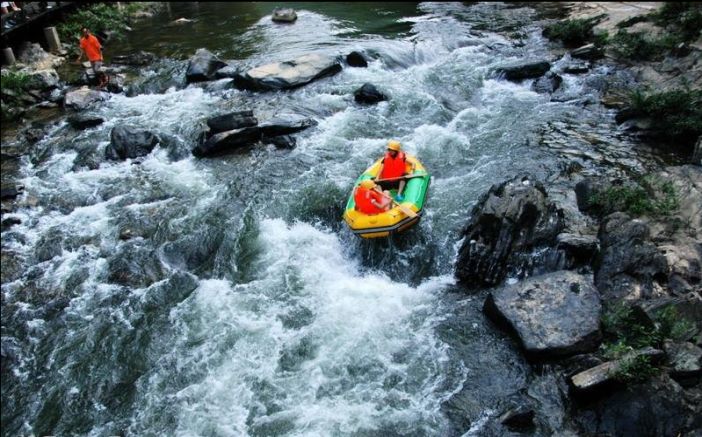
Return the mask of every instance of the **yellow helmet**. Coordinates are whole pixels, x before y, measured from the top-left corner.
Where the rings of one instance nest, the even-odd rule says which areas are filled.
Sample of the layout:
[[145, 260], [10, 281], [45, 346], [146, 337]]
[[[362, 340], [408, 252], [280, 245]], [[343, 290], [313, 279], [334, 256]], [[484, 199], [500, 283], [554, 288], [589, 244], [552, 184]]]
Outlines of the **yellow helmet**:
[[399, 151], [401, 150], [401, 144], [399, 141], [393, 140], [391, 140], [388, 142], [387, 149], [400, 152]]
[[361, 180], [360, 187], [362, 187], [367, 189], [371, 189], [375, 187], [376, 185], [376, 184], [373, 180], [369, 179], [367, 179], [362, 181]]

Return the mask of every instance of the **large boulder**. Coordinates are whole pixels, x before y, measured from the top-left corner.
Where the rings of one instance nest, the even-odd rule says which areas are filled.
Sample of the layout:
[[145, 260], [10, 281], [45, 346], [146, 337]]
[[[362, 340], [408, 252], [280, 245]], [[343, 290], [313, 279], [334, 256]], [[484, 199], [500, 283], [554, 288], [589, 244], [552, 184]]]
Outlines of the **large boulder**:
[[30, 74], [29, 79], [28, 88], [37, 89], [44, 91], [49, 90], [55, 88], [59, 85], [59, 74], [53, 69], [37, 70]]
[[597, 347], [601, 338], [600, 325], [601, 305], [599, 295], [590, 278], [567, 270], [534, 277], [516, 284], [506, 286], [489, 294], [484, 305], [484, 312], [498, 323], [504, 324], [515, 332], [524, 347], [527, 357], [533, 359], [547, 359], [591, 351]]
[[500, 284], [508, 274], [522, 276], [546, 266], [534, 257], [533, 253], [537, 250], [555, 246], [557, 237], [564, 228], [563, 211], [549, 200], [543, 185], [532, 176], [524, 175], [491, 187], [488, 193], [483, 195], [471, 213], [471, 219], [463, 234], [464, 242], [459, 251], [455, 275], [469, 288], [491, 287]]
[[116, 126], [111, 133], [111, 141], [106, 150], [105, 155], [107, 159], [116, 160], [134, 159], [135, 158], [148, 155], [160, 141], [159, 137], [151, 132], [130, 126]]
[[68, 124], [73, 128], [77, 130], [83, 130], [88, 128], [97, 126], [103, 123], [104, 119], [98, 116], [92, 115], [74, 115], [67, 119]]
[[359, 51], [353, 51], [346, 56], [346, 61], [349, 66], [354, 67], [367, 67], [368, 63], [365, 58]]
[[267, 64], [250, 70], [235, 77], [235, 84], [238, 88], [258, 91], [277, 90], [295, 88], [304, 85], [322, 77], [335, 74], [342, 69], [339, 60], [335, 58], [313, 53], [285, 62]]
[[529, 60], [525, 61], [522, 61], [511, 63], [497, 67], [494, 71], [499, 75], [503, 75], [508, 80], [515, 81], [530, 78], [536, 78], [542, 76], [551, 68], [551, 64], [547, 61], [543, 60]]
[[297, 15], [294, 9], [290, 8], [275, 8], [272, 14], [272, 21], [280, 23], [291, 23], [297, 20]]
[[253, 144], [260, 140], [262, 136], [260, 128], [255, 126], [236, 129], [214, 134], [203, 143], [195, 147], [192, 152], [196, 157], [210, 156], [217, 155], [238, 148]]
[[83, 110], [95, 103], [109, 99], [110, 95], [105, 92], [91, 89], [87, 87], [83, 87], [67, 92], [64, 96], [63, 104], [65, 108], [68, 108], [78, 110]]
[[214, 134], [218, 133], [257, 125], [258, 123], [251, 110], [241, 111], [229, 113], [209, 118], [206, 123], [210, 130], [210, 134]]
[[387, 96], [381, 92], [373, 85], [369, 83], [365, 83], [362, 87], [354, 92], [354, 98], [357, 103], [368, 104], [374, 104], [383, 101], [387, 100]]
[[647, 223], [639, 219], [631, 219], [626, 213], [618, 212], [608, 216], [601, 224], [599, 234], [601, 245], [601, 250], [594, 263], [595, 282], [604, 299], [613, 301], [622, 299], [633, 300], [652, 297], [654, 289], [654, 282], [666, 283], [668, 275], [668, 265], [665, 257], [650, 240], [650, 229]]
[[214, 79], [217, 70], [228, 65], [220, 60], [213, 54], [207, 50], [202, 48], [197, 50], [194, 56], [190, 59], [186, 73], [186, 82], [189, 83], [207, 81]]

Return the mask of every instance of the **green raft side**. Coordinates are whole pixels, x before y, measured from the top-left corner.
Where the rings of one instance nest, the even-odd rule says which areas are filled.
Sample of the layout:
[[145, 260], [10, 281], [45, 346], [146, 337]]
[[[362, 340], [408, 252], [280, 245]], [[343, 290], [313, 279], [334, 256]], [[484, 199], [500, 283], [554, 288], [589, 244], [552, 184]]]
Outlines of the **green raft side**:
[[[405, 199], [402, 202], [403, 204], [408, 202], [413, 203], [420, 211], [423, 207], [426, 200], [426, 195], [430, 180], [430, 175], [425, 171], [417, 171], [411, 175], [424, 175], [424, 177], [416, 177], [407, 180], [407, 183], [404, 192]], [[346, 210], [353, 209], [355, 208], [353, 189], [346, 204]], [[372, 178], [371, 174], [363, 173], [359, 177], [355, 183], [354, 188], [359, 185], [361, 181]], [[393, 196], [397, 193], [394, 189], [390, 191]]]

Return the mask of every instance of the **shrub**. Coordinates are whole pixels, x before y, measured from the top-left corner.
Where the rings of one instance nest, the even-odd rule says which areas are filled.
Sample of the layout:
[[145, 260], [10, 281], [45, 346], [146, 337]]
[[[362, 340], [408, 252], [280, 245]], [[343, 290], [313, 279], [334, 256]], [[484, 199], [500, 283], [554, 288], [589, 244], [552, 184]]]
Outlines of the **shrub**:
[[29, 75], [23, 72], [10, 70], [2, 74], [1, 83], [1, 88], [4, 90], [10, 90], [14, 92], [18, 92], [23, 90], [25, 86], [29, 83]]
[[602, 16], [592, 17], [594, 18], [580, 19], [565, 20], [545, 27], [543, 35], [552, 40], [559, 40], [565, 45], [569, 47], [577, 47], [583, 45], [594, 37], [592, 28], [601, 20]]
[[633, 60], [658, 60], [662, 59], [665, 53], [673, 49], [681, 42], [680, 38], [675, 35], [668, 35], [658, 38], [649, 38], [640, 33], [630, 33], [620, 30], [609, 42], [616, 54], [620, 57]]
[[662, 135], [685, 144], [692, 144], [702, 133], [702, 90], [695, 90], [680, 89], [664, 92], [648, 94], [636, 90], [629, 97], [629, 106], [633, 113], [639, 116], [648, 117], [656, 121], [656, 126], [660, 131]]
[[665, 2], [653, 16], [654, 21], [659, 25], [664, 27], [668, 26], [685, 41], [693, 41], [699, 37], [702, 30], [702, 5], [696, 2]]
[[645, 355], [640, 355], [628, 357], [623, 359], [616, 373], [615, 378], [624, 382], [641, 382], [645, 381], [659, 373], [660, 369], [652, 364], [650, 357]]
[[679, 206], [678, 194], [671, 182], [650, 176], [638, 178], [638, 185], [630, 186], [613, 186], [593, 194], [590, 199], [591, 206], [601, 215], [607, 215], [613, 212], [622, 211], [634, 216], [648, 215], [653, 216], [669, 216], [676, 212]]

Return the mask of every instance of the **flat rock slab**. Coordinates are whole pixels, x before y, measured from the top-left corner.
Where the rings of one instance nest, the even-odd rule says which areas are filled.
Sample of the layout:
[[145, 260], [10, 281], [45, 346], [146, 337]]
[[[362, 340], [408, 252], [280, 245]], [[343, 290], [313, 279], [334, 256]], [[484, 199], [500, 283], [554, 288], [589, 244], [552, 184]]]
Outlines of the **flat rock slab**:
[[308, 54], [290, 61], [268, 64], [252, 69], [245, 73], [235, 76], [235, 84], [238, 88], [258, 91], [279, 90], [299, 87], [325, 76], [332, 75], [342, 70], [341, 64], [338, 59], [318, 54]]
[[498, 74], [503, 74], [506, 79], [513, 81], [531, 78], [536, 78], [541, 76], [549, 70], [551, 66], [549, 62], [544, 60], [532, 60], [530, 61], [522, 61], [499, 66], [494, 70]]
[[532, 278], [513, 285], [509, 285], [490, 293], [484, 304], [484, 311], [496, 322], [505, 324], [517, 334], [525, 350], [527, 357], [534, 359], [546, 359], [567, 356], [590, 351], [598, 346], [601, 336], [599, 328], [601, 311], [600, 298], [591, 278], [568, 271], [561, 271]]
[[105, 92], [91, 89], [86, 87], [67, 92], [64, 97], [64, 107], [78, 110], [82, 110], [97, 102], [103, 101], [109, 99], [110, 95]]

